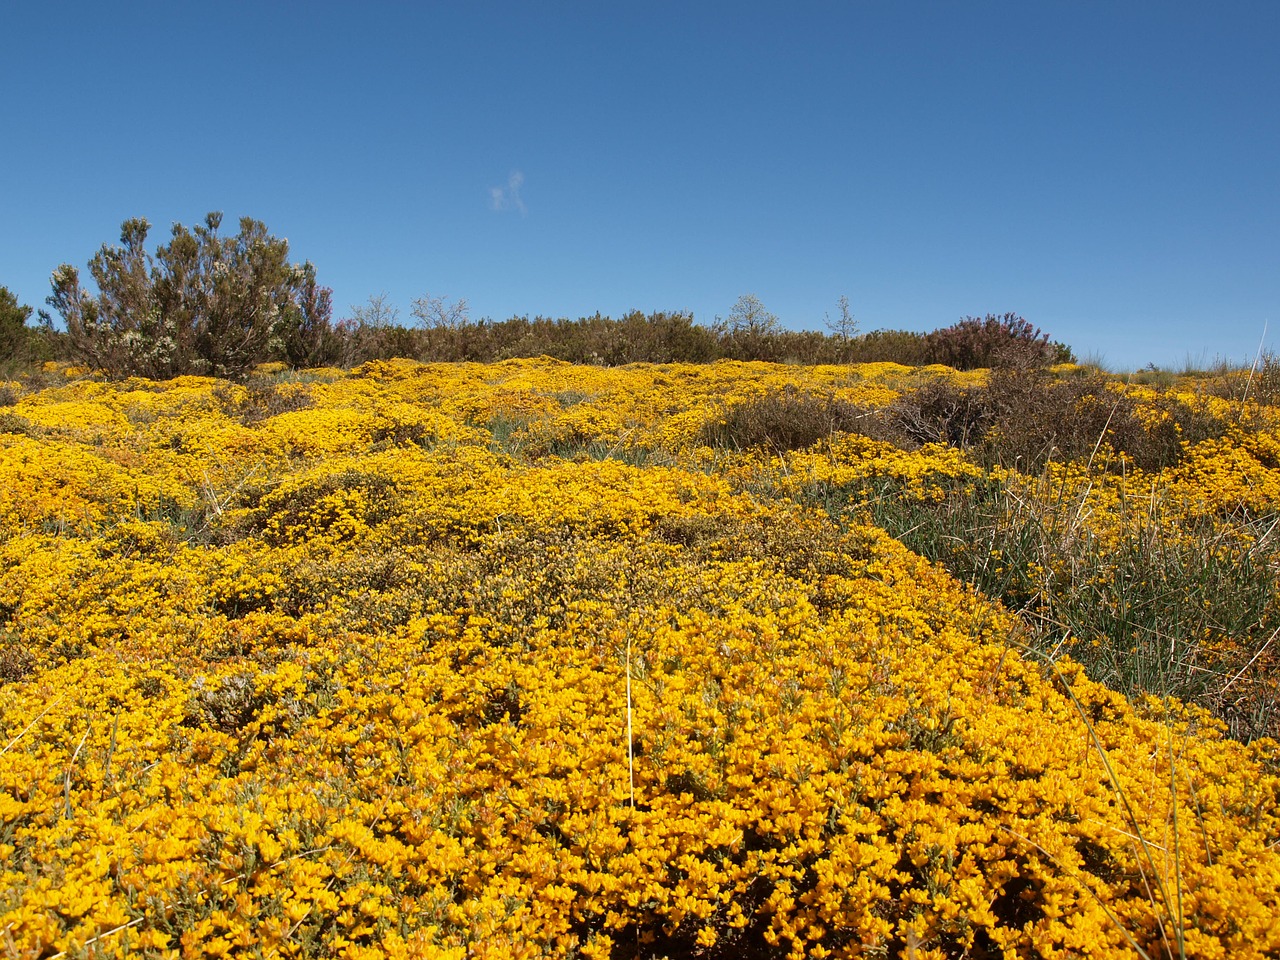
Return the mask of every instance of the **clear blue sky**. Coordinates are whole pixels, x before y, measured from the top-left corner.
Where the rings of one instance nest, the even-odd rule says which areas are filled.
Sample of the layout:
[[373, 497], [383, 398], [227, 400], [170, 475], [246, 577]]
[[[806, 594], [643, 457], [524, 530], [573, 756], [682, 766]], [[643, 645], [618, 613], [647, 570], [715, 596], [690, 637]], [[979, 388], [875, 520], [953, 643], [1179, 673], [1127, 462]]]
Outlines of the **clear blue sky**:
[[844, 293], [864, 328], [931, 329], [970, 314], [1016, 311], [1054, 336], [1119, 368], [1251, 356], [1269, 320], [1268, 346], [1280, 347], [1280, 2], [1036, 2], [714, 3], [41, 3], [16, 0], [1, 7], [0, 282], [37, 308], [60, 261], [83, 265], [129, 216], [148, 217], [161, 241], [172, 222], [197, 223], [209, 209], [263, 220], [334, 289], [335, 317], [382, 291], [404, 311], [422, 293], [468, 298], [473, 317], [688, 309], [703, 322], [728, 313], [739, 294], [753, 292], [791, 328], [819, 328]]

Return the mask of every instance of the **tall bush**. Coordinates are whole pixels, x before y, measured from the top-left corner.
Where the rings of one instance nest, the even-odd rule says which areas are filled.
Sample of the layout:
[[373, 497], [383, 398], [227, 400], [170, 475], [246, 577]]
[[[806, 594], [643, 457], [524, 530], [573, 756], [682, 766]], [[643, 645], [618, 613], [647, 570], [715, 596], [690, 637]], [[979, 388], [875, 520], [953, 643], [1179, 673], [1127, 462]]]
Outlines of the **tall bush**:
[[1070, 350], [1057, 343], [1050, 343], [1048, 335], [1017, 314], [1005, 313], [1002, 317], [990, 313], [984, 318], [966, 317], [951, 326], [936, 330], [927, 336], [930, 361], [945, 364], [962, 370], [982, 368], [1043, 366], [1055, 362], [1070, 360]]
[[123, 222], [119, 246], [104, 244], [88, 263], [97, 294], [82, 288], [77, 268], [63, 263], [51, 277], [53, 291], [47, 302], [63, 316], [73, 353], [80, 360], [114, 377], [137, 375], [160, 379], [191, 373], [237, 377], [260, 362], [278, 359], [305, 365], [323, 360], [331, 348], [330, 292], [317, 284], [313, 265], [289, 263], [287, 240], [270, 235], [262, 222], [242, 217], [237, 236], [220, 236], [221, 213], [209, 213], [203, 224], [191, 229], [175, 223], [170, 242], [149, 253], [146, 246], [150, 223], [138, 217]]
[[5, 287], [0, 286], [0, 362], [25, 358], [31, 332], [27, 326], [27, 321], [32, 311], [30, 306], [20, 305], [15, 294]]

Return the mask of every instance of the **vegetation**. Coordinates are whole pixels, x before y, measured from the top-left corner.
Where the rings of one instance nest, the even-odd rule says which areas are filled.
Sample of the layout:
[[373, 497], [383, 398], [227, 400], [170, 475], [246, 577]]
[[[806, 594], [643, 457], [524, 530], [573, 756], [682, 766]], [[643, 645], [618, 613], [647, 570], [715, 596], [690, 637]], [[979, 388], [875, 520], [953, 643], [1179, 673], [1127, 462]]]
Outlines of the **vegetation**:
[[722, 359], [810, 364], [892, 362], [913, 365], [947, 363], [960, 347], [993, 360], [986, 366], [1043, 365], [1071, 360], [1070, 348], [1041, 339], [1028, 345], [1021, 326], [998, 324], [991, 329], [984, 325], [957, 338], [942, 330], [934, 334], [879, 330], [860, 335], [844, 301], [841, 319], [832, 324], [830, 332], [788, 330], [751, 295], [739, 299], [728, 319], [702, 327], [688, 313], [631, 313], [619, 319], [598, 315], [578, 320], [516, 317], [504, 321], [478, 320], [455, 315], [454, 321], [407, 328], [390, 321], [375, 325], [365, 320], [366, 307], [353, 311], [357, 318], [339, 325], [348, 342], [343, 362], [348, 366], [375, 359], [409, 358], [425, 362], [454, 361], [488, 362], [545, 356], [573, 363], [613, 366], [634, 363], [708, 362]]
[[97, 289], [96, 296], [82, 288], [77, 268], [65, 263], [53, 273], [50, 302], [65, 322], [71, 357], [112, 377], [139, 376], [165, 378], [196, 373], [236, 377], [264, 361], [282, 360], [296, 366], [327, 362], [332, 356], [329, 292], [317, 285], [314, 266], [289, 264], [287, 241], [269, 235], [264, 224], [244, 217], [236, 237], [220, 237], [221, 214], [209, 213], [204, 224], [191, 230], [175, 223], [170, 241], [151, 255], [145, 247], [150, 226], [145, 219], [131, 219], [122, 224], [120, 246], [104, 245], [88, 264]]
[[96, 293], [64, 264], [49, 298], [68, 328], [29, 327], [31, 309], [0, 287], [0, 896], [0, 931], [14, 956], [854, 957], [1260, 957], [1280, 955], [1280, 643], [1280, 360], [1177, 376], [1154, 370], [1124, 382], [1072, 364], [1070, 351], [1015, 314], [970, 318], [928, 334], [860, 330], [845, 298], [827, 333], [789, 331], [751, 294], [709, 328], [682, 313], [472, 322], [465, 302], [425, 296], [412, 303], [413, 326], [381, 295], [333, 325], [327, 289], [255, 220], [225, 239], [216, 213], [149, 254], [147, 221], [133, 220], [89, 262]]
[[[753, 363], [586, 366], [541, 359], [482, 365], [373, 361], [351, 372], [258, 367], [240, 383], [201, 377], [110, 381], [55, 365], [10, 382], [0, 453], [0, 930], [17, 956], [510, 956], [1265, 957], [1280, 954], [1280, 718], [1276, 663], [1280, 413], [1257, 396], [1222, 398], [1218, 381], [1181, 381], [1167, 389], [1105, 381], [1072, 368], [1005, 375], [881, 364], [803, 367]], [[1087, 415], [1091, 444], [1036, 410]]]
[[6, 287], [0, 286], [0, 375], [26, 370], [38, 363], [53, 358], [60, 348], [60, 337], [47, 325], [32, 326], [29, 322], [32, 312], [31, 306], [20, 304], [16, 295]]
[[193, 229], [175, 223], [169, 242], [148, 251], [149, 222], [138, 217], [122, 223], [119, 245], [104, 244], [88, 263], [93, 288], [82, 286], [79, 270], [66, 262], [54, 270], [48, 303], [64, 322], [65, 332], [54, 330], [50, 314], [38, 334], [25, 327], [31, 309], [6, 302], [0, 313], [0, 360], [27, 364], [52, 359], [74, 363], [116, 379], [137, 376], [162, 379], [191, 374], [241, 379], [258, 364], [279, 361], [295, 369], [334, 364], [349, 368], [373, 360], [407, 358], [425, 362], [488, 362], [545, 356], [576, 363], [612, 366], [641, 362], [706, 362], [723, 359], [811, 364], [889, 362], [917, 365], [940, 363], [960, 368], [1041, 366], [1072, 359], [1071, 352], [1015, 314], [967, 319], [929, 334], [878, 330], [863, 334], [846, 297], [839, 298], [837, 319], [825, 318], [828, 332], [788, 330], [752, 293], [740, 297], [725, 320], [705, 326], [683, 312], [630, 313], [622, 317], [471, 319], [466, 301], [424, 296], [413, 301], [407, 326], [385, 295], [377, 295], [336, 323], [332, 322], [330, 291], [319, 284], [312, 263], [290, 264], [288, 242], [270, 234], [262, 222], [243, 217], [235, 237], [220, 236], [221, 213], [211, 213]]
[[23, 358], [27, 354], [30, 331], [27, 322], [32, 312], [32, 307], [19, 304], [16, 296], [5, 287], [0, 287], [0, 358], [6, 361], [17, 358]]
[[1050, 343], [1047, 335], [1016, 314], [1007, 313], [1002, 316], [988, 315], [983, 319], [967, 317], [952, 326], [935, 331], [927, 337], [930, 361], [965, 370], [983, 368], [1017, 368], [1043, 366], [1052, 363], [1068, 362], [1073, 359], [1069, 349], [1060, 344]]

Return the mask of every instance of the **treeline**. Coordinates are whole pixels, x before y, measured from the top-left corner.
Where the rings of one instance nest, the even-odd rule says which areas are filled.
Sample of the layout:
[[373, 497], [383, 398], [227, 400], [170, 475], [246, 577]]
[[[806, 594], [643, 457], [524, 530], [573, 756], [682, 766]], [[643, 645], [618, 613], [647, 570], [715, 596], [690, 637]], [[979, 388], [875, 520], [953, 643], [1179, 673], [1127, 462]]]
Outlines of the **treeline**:
[[911, 365], [939, 363], [961, 368], [1043, 365], [1072, 359], [1071, 351], [1013, 313], [968, 318], [930, 333], [879, 330], [861, 334], [843, 297], [840, 317], [827, 332], [788, 330], [751, 295], [741, 297], [727, 318], [705, 326], [685, 312], [630, 313], [622, 317], [469, 319], [464, 305], [425, 298], [414, 302], [414, 325], [399, 324], [397, 312], [375, 297], [370, 308], [353, 308], [352, 316], [333, 322], [330, 290], [318, 284], [314, 266], [289, 262], [287, 241], [271, 236], [261, 222], [244, 217], [235, 236], [220, 234], [221, 215], [213, 213], [192, 230], [175, 223], [168, 242], [148, 251], [149, 223], [141, 218], [124, 222], [119, 245], [104, 244], [87, 265], [97, 292], [82, 286], [78, 269], [66, 263], [56, 268], [47, 302], [64, 322], [60, 330], [44, 309], [33, 326], [30, 309], [0, 286], [0, 362], [10, 366], [59, 359], [87, 366], [111, 377], [143, 376], [158, 379], [193, 373], [238, 378], [263, 362], [279, 361], [292, 367], [353, 366], [371, 360], [401, 357], [427, 362], [491, 361], [544, 355], [574, 363], [612, 365], [642, 362], [705, 362], [727, 359], [815, 364], [890, 361]]
[[816, 331], [738, 329], [724, 321], [702, 326], [687, 312], [632, 312], [619, 318], [596, 315], [580, 319], [515, 317], [500, 321], [468, 321], [451, 326], [409, 327], [395, 325], [368, 327], [341, 322], [336, 326], [336, 362], [346, 367], [371, 359], [404, 357], [425, 361], [464, 361], [487, 362], [543, 355], [573, 363], [616, 365], [640, 362], [708, 362], [725, 359], [814, 364], [833, 364], [889, 361], [910, 365], [941, 363], [962, 369], [1049, 364], [1073, 360], [1071, 349], [1048, 338], [1017, 315], [967, 319], [930, 333], [884, 330], [845, 336]]

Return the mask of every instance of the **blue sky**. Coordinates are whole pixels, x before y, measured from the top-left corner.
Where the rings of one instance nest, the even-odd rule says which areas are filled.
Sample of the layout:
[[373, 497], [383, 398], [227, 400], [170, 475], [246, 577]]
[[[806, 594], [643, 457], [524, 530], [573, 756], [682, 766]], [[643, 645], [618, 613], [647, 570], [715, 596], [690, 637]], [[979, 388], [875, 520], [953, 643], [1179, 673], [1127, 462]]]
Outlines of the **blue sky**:
[[1280, 3], [1142, 2], [643, 3], [40, 3], [18, 0], [1, 8], [0, 283], [41, 307], [52, 269], [65, 260], [81, 267], [127, 216], [146, 216], [160, 241], [173, 221], [194, 224], [209, 210], [261, 219], [334, 290], [335, 317], [381, 292], [404, 311], [421, 294], [468, 298], [473, 318], [685, 310], [708, 322], [750, 291], [792, 328], [819, 328], [844, 294], [863, 328], [931, 329], [970, 315], [1016, 311], [1055, 337], [1118, 368], [1252, 356], [1266, 325], [1268, 347], [1280, 347]]

